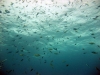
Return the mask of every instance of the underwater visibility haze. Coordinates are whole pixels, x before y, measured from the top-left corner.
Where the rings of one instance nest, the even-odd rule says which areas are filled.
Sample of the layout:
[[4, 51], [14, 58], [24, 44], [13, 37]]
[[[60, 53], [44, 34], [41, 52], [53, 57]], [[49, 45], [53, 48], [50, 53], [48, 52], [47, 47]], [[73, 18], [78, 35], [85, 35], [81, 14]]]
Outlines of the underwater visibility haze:
[[0, 0], [0, 75], [100, 75], [100, 0]]

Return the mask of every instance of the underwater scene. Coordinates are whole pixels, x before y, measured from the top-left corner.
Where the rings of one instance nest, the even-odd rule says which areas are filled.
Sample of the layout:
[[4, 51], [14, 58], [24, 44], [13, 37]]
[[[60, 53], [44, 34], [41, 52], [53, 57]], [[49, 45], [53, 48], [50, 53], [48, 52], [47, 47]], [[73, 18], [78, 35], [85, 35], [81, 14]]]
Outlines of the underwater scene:
[[100, 75], [100, 0], [0, 0], [0, 75]]

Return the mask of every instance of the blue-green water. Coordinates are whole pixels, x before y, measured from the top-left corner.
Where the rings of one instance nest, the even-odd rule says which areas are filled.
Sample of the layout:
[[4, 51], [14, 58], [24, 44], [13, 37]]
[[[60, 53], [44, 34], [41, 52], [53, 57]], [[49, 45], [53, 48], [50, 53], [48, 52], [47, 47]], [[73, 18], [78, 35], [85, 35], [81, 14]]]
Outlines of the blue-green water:
[[100, 1], [98, 0], [46, 0], [0, 0], [0, 75], [100, 75]]

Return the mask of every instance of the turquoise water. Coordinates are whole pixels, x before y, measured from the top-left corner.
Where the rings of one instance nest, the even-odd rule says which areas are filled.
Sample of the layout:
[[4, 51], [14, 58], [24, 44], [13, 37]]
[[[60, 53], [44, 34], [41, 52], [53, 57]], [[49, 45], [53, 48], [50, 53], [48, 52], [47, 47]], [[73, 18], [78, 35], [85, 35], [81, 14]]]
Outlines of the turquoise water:
[[100, 1], [98, 0], [46, 0], [0, 0], [0, 75], [100, 75]]

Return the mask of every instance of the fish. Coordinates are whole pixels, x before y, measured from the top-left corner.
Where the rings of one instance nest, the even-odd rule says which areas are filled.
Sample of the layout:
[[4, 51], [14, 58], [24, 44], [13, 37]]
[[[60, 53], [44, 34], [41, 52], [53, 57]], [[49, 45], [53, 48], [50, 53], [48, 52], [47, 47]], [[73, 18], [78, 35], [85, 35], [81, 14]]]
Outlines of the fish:
[[86, 66], [89, 66], [87, 63]]
[[1, 5], [4, 7], [5, 7], [5, 5]]
[[39, 37], [42, 38], [42, 36]]
[[65, 63], [67, 61], [64, 60], [61, 62]]
[[51, 48], [49, 48], [49, 50], [54, 50]]
[[46, 63], [46, 60], [43, 62]]
[[98, 6], [99, 8], [100, 6], [100, 5]]
[[89, 42], [89, 44], [91, 44], [92, 45], [96, 43], [92, 42]]
[[10, 13], [10, 11], [9, 10], [5, 10], [6, 13]]
[[58, 55], [58, 53], [53, 53], [56, 55]]
[[99, 47], [100, 49], [100, 45], [96, 45]]
[[57, 50], [57, 48], [52, 48], [55, 50]]
[[1, 61], [2, 63], [6, 61], [8, 59], [5, 59]]
[[0, 66], [0, 68], [1, 70], [2, 66]]
[[29, 71], [33, 71], [33, 67], [32, 69]]
[[66, 67], [70, 66], [68, 65], [70, 64], [66, 64]]
[[23, 59], [20, 60], [23, 61]]
[[42, 58], [43, 60], [43, 55]]
[[91, 35], [94, 35], [94, 33], [91, 33]]
[[27, 74], [27, 72], [25, 70], [25, 74]]
[[34, 54], [34, 56], [39, 57], [41, 55], [39, 54]]
[[84, 48], [81, 50], [86, 50]]
[[97, 66], [96, 69], [98, 71], [100, 71], [100, 70]]
[[36, 74], [36, 75], [40, 75], [37, 71]]
[[36, 15], [36, 18], [37, 16], [39, 13], [39, 11]]
[[54, 2], [54, 0], [50, 0], [53, 2]]
[[51, 66], [53, 67], [53, 64], [51, 62], [50, 65]]
[[12, 53], [12, 51], [7, 52], [10, 53]]
[[92, 37], [95, 39], [97, 37]]
[[11, 2], [11, 5], [15, 4]]
[[17, 20], [20, 18], [18, 15]]
[[93, 18], [95, 20], [100, 16], [95, 16], [97, 17]]
[[16, 51], [16, 53], [20, 52], [18, 51], [20, 50]]
[[20, 54], [20, 56], [24, 56], [24, 54]]
[[98, 54], [98, 52], [93, 51], [90, 53], [97, 54]]
[[0, 9], [0, 13], [2, 13], [2, 11]]
[[85, 54], [86, 54], [86, 52], [82, 53]]
[[19, 39], [22, 39], [22, 37], [19, 37]]
[[10, 73], [15, 70], [9, 70], [8, 72], [8, 70], [5, 72]]
[[77, 30], [79, 28], [73, 28], [73, 30]]

